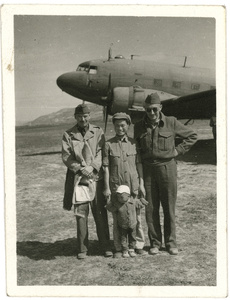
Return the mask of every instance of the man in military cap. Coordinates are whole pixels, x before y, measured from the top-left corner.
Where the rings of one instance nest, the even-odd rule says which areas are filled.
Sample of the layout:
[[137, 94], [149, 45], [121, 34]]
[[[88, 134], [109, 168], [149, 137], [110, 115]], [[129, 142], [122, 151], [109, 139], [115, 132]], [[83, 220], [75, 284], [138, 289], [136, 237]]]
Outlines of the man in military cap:
[[[162, 206], [164, 215], [164, 239], [166, 250], [172, 255], [177, 255], [178, 251], [176, 239], [175, 216], [175, 209], [177, 194], [177, 170], [175, 158], [179, 155], [187, 152], [197, 140], [197, 134], [190, 128], [182, 124], [174, 117], [167, 117], [161, 112], [162, 108], [161, 101], [157, 92], [147, 96], [144, 103], [145, 115], [143, 119], [135, 124], [134, 129], [134, 136], [137, 142], [137, 149], [140, 155], [143, 166], [144, 182], [148, 204], [146, 211], [146, 218], [148, 229], [148, 233], [150, 241], [150, 249], [149, 253], [153, 255], [158, 254], [162, 246], [162, 236], [159, 212], [160, 202]], [[175, 147], [175, 138], [178, 137], [183, 140]], [[144, 191], [144, 187], [139, 188]]]
[[74, 182], [76, 181], [76, 177], [83, 176], [87, 178], [96, 180], [96, 193], [93, 201], [84, 203], [79, 206], [80, 212], [76, 213], [77, 229], [78, 257], [79, 259], [83, 259], [87, 257], [88, 245], [88, 221], [89, 207], [90, 205], [96, 225], [97, 234], [100, 245], [106, 257], [112, 256], [113, 254], [110, 250], [109, 230], [107, 212], [105, 208], [106, 201], [102, 192], [103, 190], [102, 152], [102, 147], [104, 146], [105, 140], [103, 130], [98, 126], [93, 125], [89, 123], [90, 119], [90, 109], [84, 104], [76, 106], [74, 115], [77, 122], [78, 123], [64, 133], [62, 141], [62, 159], [67, 168], [67, 172], [65, 186], [65, 193], [63, 201], [63, 208], [67, 210], [71, 210], [74, 187]]
[[[103, 163], [105, 184], [104, 195], [114, 203], [117, 196], [116, 191], [120, 185], [127, 185], [130, 189], [132, 197], [136, 198], [139, 190], [139, 182], [144, 179], [138, 175], [137, 166], [139, 163], [136, 150], [136, 145], [134, 139], [130, 138], [127, 134], [131, 121], [130, 117], [125, 113], [115, 113], [112, 118], [116, 135], [106, 142], [103, 154]], [[140, 255], [145, 255], [148, 253], [143, 250], [144, 244], [144, 235], [141, 223], [140, 209], [137, 209], [137, 213], [136, 252]], [[118, 258], [122, 256], [121, 237], [119, 233], [116, 213], [113, 213], [113, 234], [115, 251], [114, 257]], [[146, 203], [145, 199], [141, 199], [144, 206]]]

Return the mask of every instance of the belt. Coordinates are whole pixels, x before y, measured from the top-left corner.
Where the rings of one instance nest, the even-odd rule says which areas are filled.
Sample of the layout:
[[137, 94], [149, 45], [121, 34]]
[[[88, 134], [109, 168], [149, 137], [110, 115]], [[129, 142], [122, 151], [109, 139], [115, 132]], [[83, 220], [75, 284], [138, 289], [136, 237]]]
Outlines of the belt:
[[169, 158], [167, 159], [152, 159], [144, 160], [144, 164], [148, 165], [151, 164], [162, 164], [170, 162], [172, 159], [173, 161], [173, 158]]

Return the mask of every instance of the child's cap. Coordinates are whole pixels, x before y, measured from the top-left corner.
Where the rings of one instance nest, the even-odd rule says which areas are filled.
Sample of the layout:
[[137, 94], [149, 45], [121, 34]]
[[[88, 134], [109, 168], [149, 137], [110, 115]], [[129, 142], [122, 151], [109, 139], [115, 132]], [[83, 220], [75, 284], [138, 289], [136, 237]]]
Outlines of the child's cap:
[[120, 185], [117, 189], [117, 191], [115, 192], [122, 194], [120, 193], [125, 193], [130, 194], [130, 188], [128, 186], [124, 185]]

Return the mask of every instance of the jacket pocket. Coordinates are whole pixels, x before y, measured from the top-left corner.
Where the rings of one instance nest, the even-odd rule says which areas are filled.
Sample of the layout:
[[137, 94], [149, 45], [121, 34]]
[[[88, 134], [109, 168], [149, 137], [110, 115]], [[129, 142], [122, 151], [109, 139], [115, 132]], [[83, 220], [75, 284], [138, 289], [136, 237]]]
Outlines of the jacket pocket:
[[118, 151], [112, 150], [111, 148], [109, 155], [110, 155], [111, 163], [114, 164], [118, 164], [120, 160], [121, 156], [121, 153]]
[[147, 132], [143, 134], [142, 134], [139, 139], [140, 139], [141, 152], [146, 153], [144, 152], [149, 152], [151, 149], [152, 140], [151, 137], [151, 133]]
[[136, 155], [137, 153], [136, 149], [134, 147], [130, 149], [129, 149], [126, 154], [128, 157], [131, 157]]
[[174, 148], [174, 136], [172, 132], [159, 132], [158, 141], [158, 149], [162, 151], [167, 151], [173, 148]]

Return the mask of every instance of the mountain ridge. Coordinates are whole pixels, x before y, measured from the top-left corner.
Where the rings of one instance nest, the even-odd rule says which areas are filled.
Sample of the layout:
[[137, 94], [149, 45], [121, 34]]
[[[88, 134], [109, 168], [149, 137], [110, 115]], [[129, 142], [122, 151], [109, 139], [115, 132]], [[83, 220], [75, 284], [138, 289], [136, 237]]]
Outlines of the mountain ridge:
[[[45, 115], [39, 117], [32, 121], [26, 123], [22, 125], [18, 125], [17, 127], [28, 126], [28, 127], [41, 126], [54, 126], [64, 124], [72, 124], [75, 122], [74, 113], [75, 107], [70, 107], [72, 108], [64, 108], [58, 111]], [[101, 106], [94, 104], [87, 104], [91, 112], [90, 116], [92, 121], [96, 121], [103, 120], [103, 110]]]

